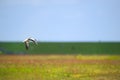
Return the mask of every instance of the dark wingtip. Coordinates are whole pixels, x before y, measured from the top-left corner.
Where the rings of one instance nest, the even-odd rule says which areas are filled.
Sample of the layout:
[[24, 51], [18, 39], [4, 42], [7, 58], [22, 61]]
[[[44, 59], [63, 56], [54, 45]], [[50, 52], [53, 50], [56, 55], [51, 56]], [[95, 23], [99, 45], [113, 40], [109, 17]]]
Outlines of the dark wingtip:
[[26, 44], [28, 43], [24, 42], [25, 43], [25, 47], [27, 51], [28, 50], [28, 46]]

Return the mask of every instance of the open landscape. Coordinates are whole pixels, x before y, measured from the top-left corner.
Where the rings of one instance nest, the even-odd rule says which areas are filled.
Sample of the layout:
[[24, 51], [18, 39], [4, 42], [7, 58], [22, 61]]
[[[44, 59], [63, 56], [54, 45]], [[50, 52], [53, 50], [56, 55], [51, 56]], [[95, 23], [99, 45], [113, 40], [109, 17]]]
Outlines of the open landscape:
[[120, 78], [120, 43], [118, 42], [113, 43], [107, 42], [102, 43], [100, 42], [95, 42], [67, 43], [63, 42], [65, 43], [39, 43], [38, 46], [31, 46], [29, 50], [25, 50], [24, 44], [23, 43], [15, 42], [1, 42], [0, 45], [0, 80], [119, 80]]
[[60, 55], [0, 55], [0, 80], [119, 80], [120, 78], [120, 56], [118, 55], [97, 55]]
[[120, 80], [120, 0], [0, 0], [0, 58], [0, 80]]
[[86, 54], [91, 55], [95, 54], [99, 55], [104, 54], [102, 55], [106, 54], [111, 55], [120, 54], [120, 42], [102, 42], [98, 41], [100, 42], [38, 42], [38, 45], [37, 46], [32, 43], [29, 44], [31, 45], [29, 50], [26, 50], [25, 47], [24, 43], [20, 42], [0, 42], [0, 53], [3, 54], [84, 54], [82, 55]]

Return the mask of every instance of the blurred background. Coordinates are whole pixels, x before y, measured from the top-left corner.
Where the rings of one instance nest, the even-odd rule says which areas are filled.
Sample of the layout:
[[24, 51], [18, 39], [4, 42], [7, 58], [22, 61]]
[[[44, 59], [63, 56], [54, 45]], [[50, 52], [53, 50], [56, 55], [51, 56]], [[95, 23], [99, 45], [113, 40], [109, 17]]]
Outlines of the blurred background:
[[[120, 23], [120, 0], [0, 0], [0, 47], [1, 53], [14, 53], [12, 52], [28, 53], [36, 51], [35, 53], [49, 53], [50, 51], [56, 53], [88, 53], [91, 51], [91, 53], [116, 53], [120, 53]], [[25, 38], [30, 37], [30, 36], [36, 38], [41, 44], [36, 49], [36, 46], [31, 46], [31, 48], [29, 51], [25, 51], [24, 46], [23, 48], [24, 44], [22, 42]], [[95, 44], [93, 48], [91, 49], [92, 43], [94, 43]], [[85, 47], [81, 46], [81, 44], [82, 46], [84, 41], [84, 45]], [[70, 48], [66, 47], [69, 45]], [[9, 43], [9, 42], [13, 42], [14, 43]], [[103, 44], [102, 42], [104, 42], [104, 46]], [[63, 44], [59, 43], [62, 42]], [[40, 46], [43, 45], [44, 47]], [[66, 51], [62, 50], [65, 49]], [[84, 51], [89, 50], [86, 52]], [[50, 44], [48, 43], [51, 42]], [[86, 45], [87, 42], [87, 47]], [[100, 48], [102, 47], [103, 49]], [[112, 52], [111, 51], [112, 48]]]

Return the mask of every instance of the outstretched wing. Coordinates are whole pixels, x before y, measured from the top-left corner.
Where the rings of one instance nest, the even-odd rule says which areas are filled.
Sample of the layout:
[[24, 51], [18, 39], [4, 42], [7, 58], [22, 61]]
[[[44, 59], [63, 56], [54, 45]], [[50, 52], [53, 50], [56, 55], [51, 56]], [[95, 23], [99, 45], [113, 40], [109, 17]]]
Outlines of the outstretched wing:
[[24, 42], [25, 44], [26, 49], [27, 51], [29, 47], [29, 43], [28, 42]]
[[37, 40], [35, 39], [29, 38], [28, 40], [33, 42], [33, 43], [37, 45]]

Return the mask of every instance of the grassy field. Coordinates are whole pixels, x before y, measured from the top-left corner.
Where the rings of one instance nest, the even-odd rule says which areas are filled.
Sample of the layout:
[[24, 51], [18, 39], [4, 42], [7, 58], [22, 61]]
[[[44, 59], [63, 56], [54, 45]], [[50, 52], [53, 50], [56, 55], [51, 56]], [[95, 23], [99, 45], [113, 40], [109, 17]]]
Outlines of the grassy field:
[[120, 55], [0, 55], [0, 80], [120, 80]]
[[31, 43], [30, 50], [26, 51], [24, 45], [24, 43], [18, 42], [0, 42], [0, 53], [3, 54], [1, 53], [12, 54], [10, 53], [19, 54], [120, 54], [120, 42], [38, 42], [40, 43], [36, 46]]

